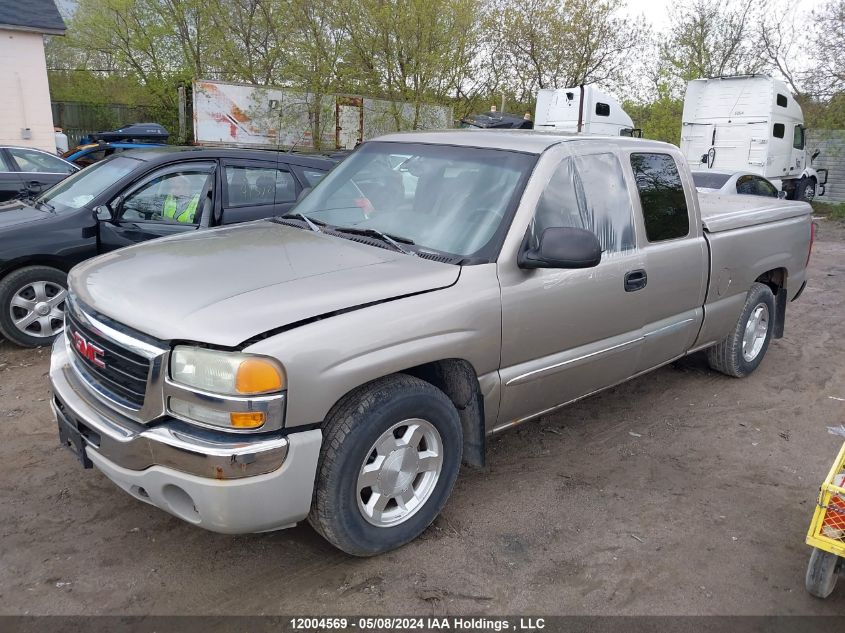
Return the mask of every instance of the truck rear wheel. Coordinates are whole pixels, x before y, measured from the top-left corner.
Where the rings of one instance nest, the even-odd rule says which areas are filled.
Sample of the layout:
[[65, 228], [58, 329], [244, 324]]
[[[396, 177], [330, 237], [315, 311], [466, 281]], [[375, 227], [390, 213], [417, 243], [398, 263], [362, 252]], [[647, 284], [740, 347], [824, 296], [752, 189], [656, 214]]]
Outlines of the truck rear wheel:
[[429, 383], [407, 375], [396, 375], [380, 379], [353, 391], [334, 407], [327, 418], [309, 521], [318, 532], [339, 549], [356, 556], [370, 556], [396, 548], [416, 538], [438, 515], [451, 492], [459, 470], [462, 454], [462, 429], [457, 410], [445, 394]]
[[712, 369], [733, 377], [746, 377], [758, 367], [766, 353], [772, 336], [775, 314], [774, 295], [769, 287], [761, 283], [754, 283], [748, 293], [745, 305], [734, 330], [730, 335], [706, 351], [708, 363]]

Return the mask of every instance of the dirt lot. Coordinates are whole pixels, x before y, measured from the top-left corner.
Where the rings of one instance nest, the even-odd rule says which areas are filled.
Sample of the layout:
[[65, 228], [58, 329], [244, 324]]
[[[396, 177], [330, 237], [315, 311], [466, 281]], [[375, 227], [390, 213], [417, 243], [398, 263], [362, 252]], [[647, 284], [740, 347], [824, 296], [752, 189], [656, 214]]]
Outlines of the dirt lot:
[[332, 549], [306, 525], [273, 534], [233, 537], [203, 532], [131, 498], [94, 471], [83, 471], [59, 443], [48, 407], [47, 350], [21, 350], [0, 342], [0, 458], [4, 467], [0, 487], [0, 614], [326, 614], [611, 614], [840, 614], [845, 612], [845, 578], [829, 601], [812, 600], [802, 587], [809, 550], [803, 543], [818, 487], [842, 440], [828, 434], [825, 427], [845, 423], [845, 383], [845, 225], [821, 222], [809, 286], [800, 301], [790, 306], [785, 339], [774, 342], [760, 371], [742, 381], [712, 373], [700, 357], [693, 357], [491, 440], [487, 471], [464, 471], [442, 516], [420, 539], [396, 552], [370, 560], [352, 559]]

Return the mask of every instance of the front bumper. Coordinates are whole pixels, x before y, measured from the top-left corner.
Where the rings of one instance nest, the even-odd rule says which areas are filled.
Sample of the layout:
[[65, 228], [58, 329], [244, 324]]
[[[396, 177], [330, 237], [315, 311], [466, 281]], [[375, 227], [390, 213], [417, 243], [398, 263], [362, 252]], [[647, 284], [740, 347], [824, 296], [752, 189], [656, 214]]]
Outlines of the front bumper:
[[176, 419], [167, 419], [154, 426], [142, 425], [102, 405], [80, 381], [71, 365], [64, 337], [59, 337], [53, 346], [50, 375], [54, 393], [53, 406], [63, 438], [75, 437], [84, 463], [87, 458], [113, 482], [137, 498], [198, 526], [222, 533], [260, 532], [287, 527], [305, 518], [309, 511], [321, 439], [319, 429], [285, 435], [274, 434], [249, 437], [197, 428]]

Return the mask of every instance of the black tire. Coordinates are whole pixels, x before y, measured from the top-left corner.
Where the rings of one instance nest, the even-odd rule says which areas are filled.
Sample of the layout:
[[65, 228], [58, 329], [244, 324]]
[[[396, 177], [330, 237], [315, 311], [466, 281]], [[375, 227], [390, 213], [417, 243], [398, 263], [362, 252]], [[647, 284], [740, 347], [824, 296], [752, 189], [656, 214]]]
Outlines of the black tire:
[[[376, 380], [353, 391], [342, 399], [328, 415], [323, 430], [324, 436], [317, 470], [315, 490], [308, 522], [330, 543], [347, 553], [356, 556], [372, 556], [401, 546], [420, 535], [439, 514], [451, 492], [461, 464], [463, 436], [459, 416], [453, 404], [443, 392], [426, 382], [408, 375], [400, 374]], [[367, 461], [374, 443], [394, 425], [410, 418], [421, 418], [435, 427], [442, 441], [442, 467], [429, 495], [416, 511], [396, 525], [384, 527], [369, 523], [359, 506], [358, 475], [363, 464]]]
[[[707, 349], [706, 353], [709, 366], [714, 370], [730, 376], [739, 378], [747, 376], [759, 366], [765, 355], [771, 340], [776, 318], [774, 296], [770, 288], [764, 284], [755, 282], [748, 293], [745, 305], [735, 328], [731, 334], [714, 346]], [[746, 359], [743, 350], [743, 341], [745, 330], [751, 316], [760, 305], [765, 305], [768, 312], [768, 326], [762, 346], [754, 357], [750, 360]]]
[[795, 200], [810, 202], [815, 198], [816, 186], [815, 178], [810, 177], [802, 177], [796, 185], [793, 196]]
[[815, 597], [823, 599], [829, 597], [834, 590], [843, 565], [843, 559], [834, 554], [813, 547], [805, 578], [805, 586], [807, 591]]
[[[11, 302], [14, 296], [26, 285], [36, 282], [46, 282], [52, 286], [59, 286], [67, 291], [67, 274], [59, 269], [46, 266], [30, 266], [14, 270], [0, 281], [0, 333], [11, 342], [24, 347], [38, 347], [52, 344], [59, 332], [46, 336], [40, 336], [36, 330], [29, 333], [22, 331], [14, 324], [11, 312]], [[55, 325], [58, 329], [58, 321]], [[63, 303], [61, 307], [63, 312]]]

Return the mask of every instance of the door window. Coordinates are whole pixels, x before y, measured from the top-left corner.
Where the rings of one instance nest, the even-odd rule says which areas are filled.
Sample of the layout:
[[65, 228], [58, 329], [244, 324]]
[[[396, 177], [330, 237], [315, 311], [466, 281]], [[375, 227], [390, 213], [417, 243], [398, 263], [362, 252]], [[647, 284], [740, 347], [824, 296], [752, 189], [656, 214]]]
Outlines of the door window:
[[539, 201], [529, 237], [533, 247], [537, 246], [543, 230], [550, 227], [571, 227], [588, 229], [597, 235], [605, 254], [621, 252], [635, 248], [635, 237], [632, 208], [620, 163], [614, 154], [584, 155], [562, 161], [546, 188]]
[[326, 175], [326, 172], [316, 170], [312, 169], [303, 169], [302, 174], [305, 178], [308, 186], [313, 187]]
[[155, 177], [126, 197], [123, 203], [120, 219], [130, 221], [176, 222], [186, 224], [198, 224], [201, 216], [204, 204], [203, 195], [207, 190], [211, 175], [209, 172], [184, 170], [180, 172], [172, 172]]
[[22, 172], [35, 173], [51, 173], [68, 174], [73, 172], [74, 170], [68, 163], [48, 153], [30, 149], [18, 148], [9, 148], [8, 150]]
[[281, 203], [292, 202], [296, 200], [296, 185], [291, 173], [287, 171], [269, 167], [227, 166], [226, 171], [227, 195], [227, 208], [249, 206], [271, 205], [275, 203]]
[[796, 125], [794, 128], [794, 134], [793, 147], [796, 149], [804, 149], [805, 143], [805, 137], [804, 128], [800, 125]]
[[771, 197], [778, 197], [778, 191], [776, 187], [766, 179], [756, 176], [754, 177], [755, 183], [755, 190], [757, 191], [757, 195]]
[[678, 169], [673, 157], [667, 154], [653, 153], [633, 153], [631, 157], [631, 163], [637, 186], [642, 208], [647, 238], [649, 242], [655, 242], [680, 238], [688, 235], [690, 226], [685, 194]]
[[11, 172], [13, 168], [9, 164], [2, 150], [0, 150], [0, 173]]

